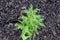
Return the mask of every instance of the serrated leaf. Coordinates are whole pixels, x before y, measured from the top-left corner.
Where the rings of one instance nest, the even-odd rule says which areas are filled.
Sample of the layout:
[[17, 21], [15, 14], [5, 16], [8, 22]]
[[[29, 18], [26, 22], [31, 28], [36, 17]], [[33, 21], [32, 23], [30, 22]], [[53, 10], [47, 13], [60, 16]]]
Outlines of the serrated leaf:
[[[21, 16], [17, 19], [22, 19], [22, 22], [21, 20], [17, 20], [21, 23], [16, 23], [15, 25], [17, 29], [21, 29], [22, 31], [22, 35], [21, 33], [22, 40], [32, 39], [31, 38], [33, 34], [39, 34], [38, 30], [37, 29], [39, 28], [38, 25], [41, 26], [46, 26], [43, 24], [43, 20], [44, 20], [42, 16], [40, 15], [36, 15], [36, 11], [37, 12], [40, 10], [38, 8], [34, 9], [33, 8], [33, 4], [32, 6], [31, 4], [29, 9], [22, 10], [21, 14], [22, 13], [26, 13], [28, 15], [26, 16], [23, 15]], [[27, 34], [27, 35], [26, 36], [26, 34]]]

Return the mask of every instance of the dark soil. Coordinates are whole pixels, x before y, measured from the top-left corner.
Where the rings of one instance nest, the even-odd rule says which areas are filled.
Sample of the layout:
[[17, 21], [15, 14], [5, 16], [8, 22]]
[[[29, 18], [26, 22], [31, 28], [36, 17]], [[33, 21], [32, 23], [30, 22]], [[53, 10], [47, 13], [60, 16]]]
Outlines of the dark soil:
[[60, 40], [60, 0], [0, 0], [0, 40], [21, 40], [21, 36], [20, 38], [21, 31], [17, 30], [14, 29], [14, 25], [13, 24], [19, 21], [17, 20], [20, 15], [21, 10], [28, 8], [30, 4], [33, 4], [34, 6], [34, 8], [38, 8], [41, 10], [37, 13], [40, 15], [44, 16], [44, 24], [47, 26], [45, 28], [41, 27], [39, 30], [39, 32], [40, 34], [36, 36], [33, 36], [32, 40]]

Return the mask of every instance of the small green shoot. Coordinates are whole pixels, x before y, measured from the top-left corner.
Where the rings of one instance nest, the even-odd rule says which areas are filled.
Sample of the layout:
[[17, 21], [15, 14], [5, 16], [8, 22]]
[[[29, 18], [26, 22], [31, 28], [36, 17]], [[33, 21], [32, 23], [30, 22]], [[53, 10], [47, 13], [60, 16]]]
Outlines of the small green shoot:
[[[36, 13], [40, 10], [36, 8], [37, 9], [33, 9], [33, 5], [30, 5], [29, 9], [22, 10], [22, 14], [23, 13], [27, 14], [27, 16], [22, 15], [18, 18], [19, 23], [16, 23], [15, 26], [16, 28], [22, 30], [22, 35], [21, 33], [22, 40], [26, 40], [32, 37], [33, 34], [38, 34], [38, 30], [37, 29], [39, 28], [38, 25], [40, 26], [44, 26], [43, 21], [44, 20], [41, 15], [37, 15]], [[19, 19], [22, 19], [22, 21], [20, 20]]]

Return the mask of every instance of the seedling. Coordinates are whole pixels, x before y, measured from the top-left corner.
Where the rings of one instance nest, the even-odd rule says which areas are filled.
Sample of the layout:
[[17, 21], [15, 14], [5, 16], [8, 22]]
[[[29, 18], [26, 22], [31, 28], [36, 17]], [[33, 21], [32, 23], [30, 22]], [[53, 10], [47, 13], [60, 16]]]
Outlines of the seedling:
[[[33, 6], [32, 5], [30, 5], [29, 9], [22, 10], [22, 13], [25, 13], [27, 16], [22, 15], [18, 19], [19, 22], [15, 24], [16, 29], [19, 29], [22, 30], [22, 34], [21, 34], [22, 40], [26, 40], [32, 37], [33, 34], [38, 34], [38, 30], [37, 30], [39, 28], [39, 26], [44, 26], [43, 21], [44, 20], [43, 17], [41, 15], [38, 15], [36, 14], [40, 10], [36, 8], [36, 9], [33, 9]], [[20, 19], [22, 19], [22, 21]], [[39, 26], [38, 25], [39, 25]]]

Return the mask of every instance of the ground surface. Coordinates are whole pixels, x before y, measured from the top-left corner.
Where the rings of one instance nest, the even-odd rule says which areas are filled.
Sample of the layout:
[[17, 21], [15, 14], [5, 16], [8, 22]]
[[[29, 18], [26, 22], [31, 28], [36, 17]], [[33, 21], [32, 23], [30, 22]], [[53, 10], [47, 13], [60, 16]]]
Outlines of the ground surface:
[[43, 15], [45, 20], [44, 19], [44, 24], [47, 26], [44, 28], [40, 28], [39, 31], [40, 34], [36, 36], [33, 36], [32, 40], [60, 40], [60, 0], [0, 0], [0, 40], [21, 40], [21, 39], [19, 35], [21, 34], [21, 31], [17, 30], [15, 30], [13, 24], [17, 22], [17, 18], [19, 17], [20, 13], [21, 10], [29, 7], [29, 4], [33, 4], [34, 6], [34, 8], [38, 8], [41, 10], [37, 13], [40, 15]]

